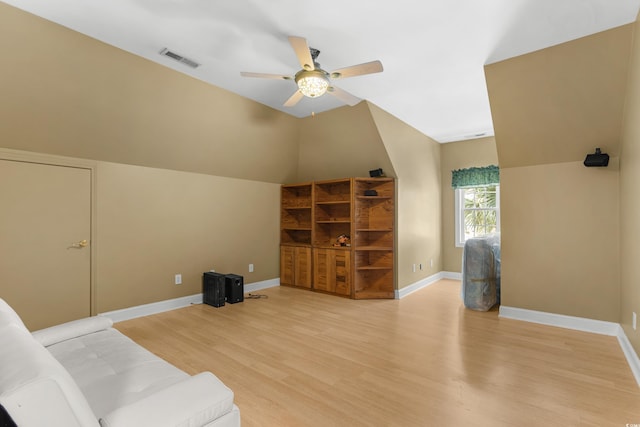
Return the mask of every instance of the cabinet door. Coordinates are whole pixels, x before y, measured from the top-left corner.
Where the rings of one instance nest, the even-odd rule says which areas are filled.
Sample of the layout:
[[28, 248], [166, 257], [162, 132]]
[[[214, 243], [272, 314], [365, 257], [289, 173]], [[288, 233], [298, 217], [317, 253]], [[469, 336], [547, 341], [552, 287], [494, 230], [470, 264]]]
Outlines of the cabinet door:
[[280, 263], [280, 284], [285, 285], [293, 286], [295, 283], [295, 247], [289, 246], [281, 246]]
[[350, 260], [351, 252], [346, 250], [328, 249], [314, 249], [314, 289], [349, 296], [351, 293], [351, 262]]
[[331, 280], [332, 272], [332, 261], [331, 259], [334, 251], [329, 249], [314, 249], [314, 289], [329, 292], [334, 292], [335, 288], [335, 281]]
[[311, 248], [307, 247], [295, 247], [295, 272], [294, 285], [311, 289], [312, 277], [312, 263]]
[[335, 253], [332, 258], [333, 278], [335, 285], [335, 293], [348, 296], [351, 294], [351, 264], [350, 260], [351, 256], [351, 252], [342, 250], [331, 250]]

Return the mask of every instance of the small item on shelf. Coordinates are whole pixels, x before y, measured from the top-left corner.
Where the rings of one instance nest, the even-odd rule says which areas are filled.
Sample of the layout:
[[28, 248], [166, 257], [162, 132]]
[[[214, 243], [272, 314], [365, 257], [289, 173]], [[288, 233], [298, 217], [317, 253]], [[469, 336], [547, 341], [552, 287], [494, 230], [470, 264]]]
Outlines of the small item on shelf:
[[380, 168], [372, 170], [369, 171], [369, 173], [370, 177], [374, 178], [379, 177], [385, 177], [385, 175], [382, 169]]
[[377, 196], [378, 194], [376, 190], [375, 190], [369, 189], [371, 190], [365, 190], [364, 192], [364, 196]]
[[345, 234], [342, 234], [337, 238], [336, 243], [333, 244], [334, 247], [347, 246], [351, 246], [350, 242], [350, 238], [349, 236]]

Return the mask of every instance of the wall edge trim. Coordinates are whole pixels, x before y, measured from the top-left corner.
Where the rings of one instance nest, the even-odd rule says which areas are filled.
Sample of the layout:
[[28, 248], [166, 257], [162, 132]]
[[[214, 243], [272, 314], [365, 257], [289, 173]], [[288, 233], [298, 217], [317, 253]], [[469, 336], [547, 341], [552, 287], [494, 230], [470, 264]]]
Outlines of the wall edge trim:
[[397, 290], [395, 290], [395, 299], [401, 299], [411, 294], [412, 293], [431, 285], [438, 281], [442, 279], [446, 279], [461, 280], [461, 273], [449, 272], [442, 271], [422, 279], [412, 284]]
[[520, 320], [547, 325], [611, 336], [617, 336], [618, 332], [619, 324], [612, 322], [591, 319], [538, 311], [501, 305], [499, 311], [499, 317], [517, 320]]
[[640, 387], [640, 359], [634, 349], [624, 331], [622, 327], [618, 324], [619, 328], [617, 336], [618, 341], [623, 352], [639, 387]]
[[499, 313], [499, 317], [509, 319], [524, 321], [575, 330], [616, 337], [630, 368], [639, 387], [640, 387], [640, 360], [638, 356], [627, 337], [621, 325], [617, 323], [551, 313], [506, 306], [500, 306]]

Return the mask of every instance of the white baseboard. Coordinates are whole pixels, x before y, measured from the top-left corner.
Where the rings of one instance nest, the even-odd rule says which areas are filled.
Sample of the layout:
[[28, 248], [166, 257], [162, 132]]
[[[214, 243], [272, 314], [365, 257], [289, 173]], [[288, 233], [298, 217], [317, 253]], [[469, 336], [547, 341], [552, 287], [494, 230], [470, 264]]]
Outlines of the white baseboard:
[[[201, 304], [204, 296], [200, 293], [194, 295], [142, 305], [98, 314], [110, 318], [115, 322], [113, 323], [150, 315], [185, 307], [194, 304]], [[247, 293], [280, 285], [279, 278], [267, 280], [244, 285], [244, 292]]]
[[254, 292], [260, 290], [278, 286], [280, 286], [280, 279], [278, 278], [262, 281], [244, 285], [244, 292], [247, 293]]
[[621, 325], [617, 323], [584, 318], [550, 313], [512, 307], [506, 306], [500, 306], [499, 313], [499, 317], [524, 321], [576, 330], [617, 337], [620, 346], [626, 358], [638, 385], [640, 386], [640, 359], [629, 341]]
[[395, 291], [395, 299], [401, 299], [407, 296], [412, 293], [431, 285], [439, 280], [444, 279], [448, 279], [461, 280], [461, 274], [452, 272], [440, 272], [420, 280], [410, 285]]
[[620, 325], [617, 323], [590, 319], [571, 316], [517, 308], [501, 305], [499, 309], [499, 316], [505, 318], [519, 320], [577, 330], [605, 335], [612, 336], [617, 336]]
[[638, 356], [624, 332], [623, 328], [619, 325], [619, 332], [617, 336], [620, 345], [630, 367], [639, 386], [640, 386], [640, 360]]
[[99, 315], [111, 318], [114, 323], [131, 319], [150, 315], [158, 313], [172, 310], [188, 306], [192, 304], [202, 304], [202, 293], [199, 294], [168, 300], [152, 303], [101, 313]]
[[442, 279], [461, 280], [462, 280], [462, 273], [460, 272], [450, 272], [444, 271], [440, 273], [444, 274], [443, 275]]

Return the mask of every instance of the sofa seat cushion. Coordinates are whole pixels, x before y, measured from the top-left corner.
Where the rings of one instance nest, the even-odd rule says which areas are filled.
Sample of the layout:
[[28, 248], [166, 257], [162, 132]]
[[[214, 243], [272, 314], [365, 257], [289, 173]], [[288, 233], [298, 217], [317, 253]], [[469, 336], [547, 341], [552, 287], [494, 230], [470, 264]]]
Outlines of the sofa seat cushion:
[[[229, 422], [233, 422], [233, 416], [228, 418], [227, 415], [238, 412], [233, 403], [234, 394], [210, 372], [203, 372], [164, 389], [153, 395], [144, 398], [132, 404], [117, 409], [105, 417], [100, 419], [100, 426], [105, 427], [157, 427], [163, 425], [175, 427], [208, 426], [218, 420], [225, 419]], [[239, 422], [235, 424], [220, 421], [220, 426], [225, 425], [240, 426]]]
[[68, 371], [84, 395], [96, 416], [100, 418], [118, 408], [135, 402], [153, 394], [158, 391], [189, 377], [189, 375], [143, 348], [113, 328], [57, 343], [46, 348]]

